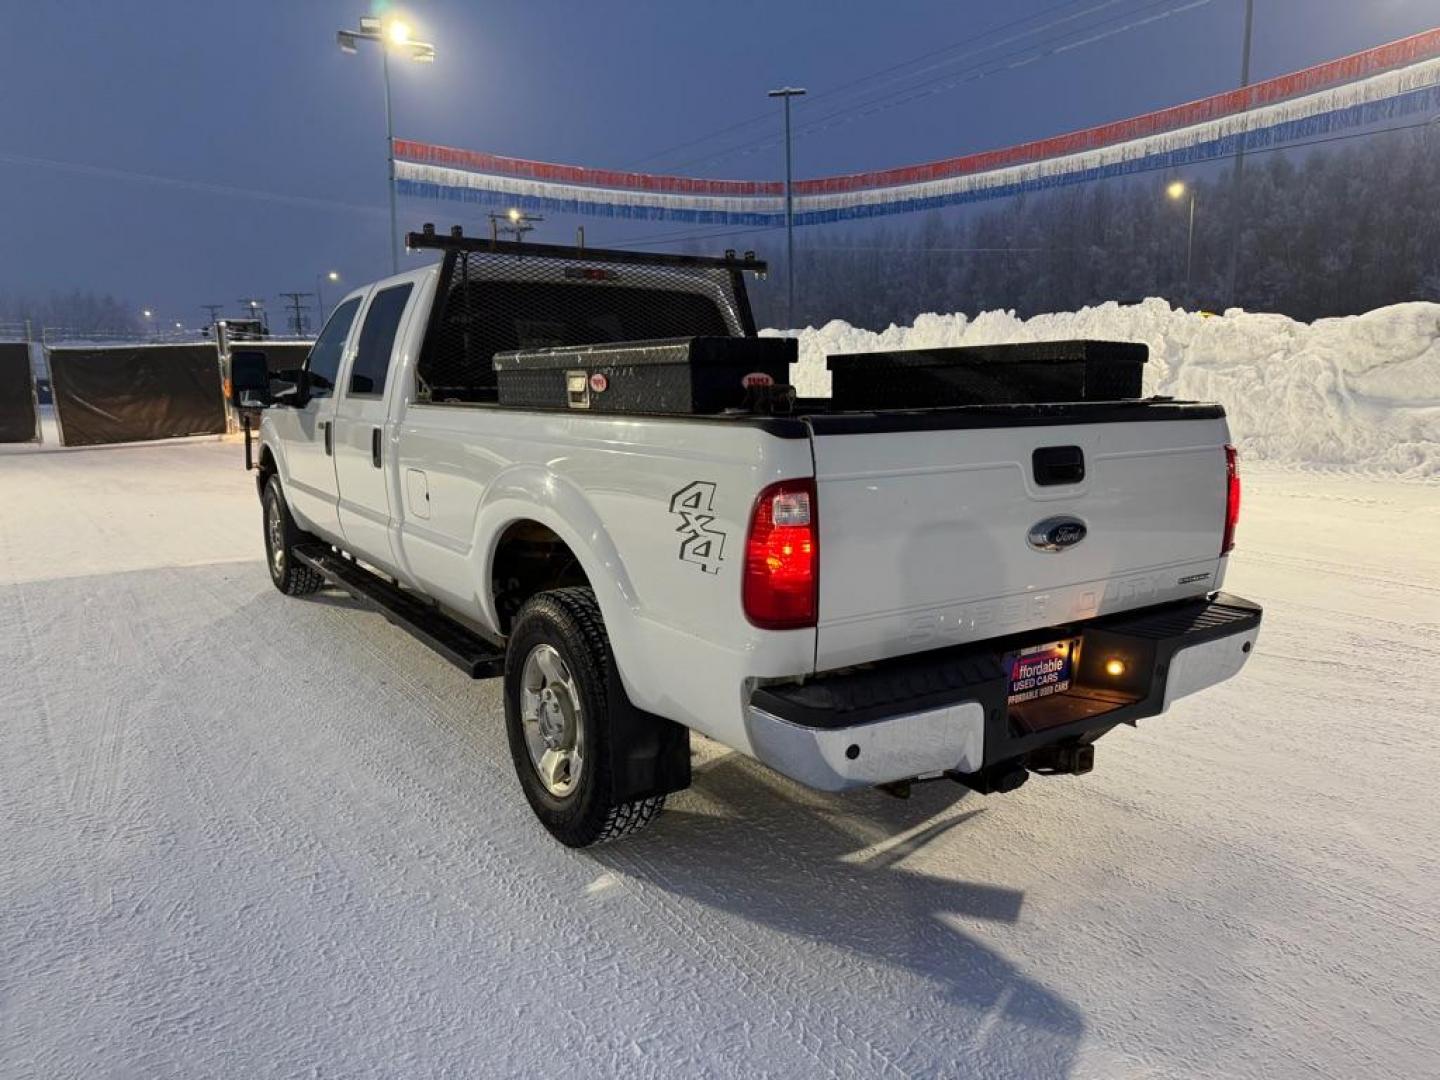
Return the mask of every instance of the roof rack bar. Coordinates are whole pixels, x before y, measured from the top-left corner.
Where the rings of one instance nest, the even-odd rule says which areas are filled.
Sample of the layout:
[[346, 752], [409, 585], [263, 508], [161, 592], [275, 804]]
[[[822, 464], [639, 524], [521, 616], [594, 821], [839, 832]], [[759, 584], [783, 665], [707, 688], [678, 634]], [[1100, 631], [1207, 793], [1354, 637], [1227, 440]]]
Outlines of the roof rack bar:
[[521, 256], [674, 267], [713, 268], [764, 275], [769, 270], [766, 262], [755, 258], [753, 252], [746, 252], [740, 258], [731, 250], [723, 257], [710, 257], [534, 243], [493, 240], [487, 237], [465, 237], [459, 226], [454, 226], [447, 235], [437, 233], [433, 224], [426, 223], [420, 232], [411, 232], [406, 235], [406, 245], [409, 250], [471, 251]]

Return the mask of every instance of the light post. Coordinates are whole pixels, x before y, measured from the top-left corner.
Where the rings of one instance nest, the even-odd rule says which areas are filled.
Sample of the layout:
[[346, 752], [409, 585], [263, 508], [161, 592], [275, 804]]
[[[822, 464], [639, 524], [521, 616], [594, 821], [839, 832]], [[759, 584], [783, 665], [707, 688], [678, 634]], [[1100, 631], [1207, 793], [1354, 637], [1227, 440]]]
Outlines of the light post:
[[265, 313], [263, 301], [255, 299], [246, 299], [242, 298], [239, 302], [247, 307], [249, 311], [250, 319], [260, 323], [262, 331], [268, 333], [268, 318]]
[[768, 92], [770, 98], [782, 97], [784, 104], [785, 171], [785, 207], [787, 254], [787, 326], [794, 328], [794, 283], [793, 228], [791, 115], [791, 98], [804, 95], [807, 90], [788, 86]]
[[[1240, 302], [1238, 290], [1240, 249], [1243, 213], [1243, 183], [1245, 152], [1245, 143], [1248, 131], [1242, 130], [1237, 145], [1231, 182], [1230, 231], [1230, 255], [1228, 289], [1228, 306], [1237, 307]], [[1254, 13], [1254, 0], [1246, 0], [1242, 49], [1240, 86], [1242, 90], [1249, 87]]]
[[150, 324], [151, 333], [152, 339], [158, 339], [158, 325], [153, 312], [150, 308], [143, 311], [143, 316]]
[[[529, 215], [513, 207], [503, 214], [491, 212], [488, 216], [491, 223], [492, 240], [498, 240], [498, 236], [501, 231], [511, 234], [517, 243], [523, 242], [524, 236], [535, 228], [534, 222], [544, 221], [543, 216]], [[509, 224], [501, 224], [502, 220]]]
[[[326, 312], [322, 289], [322, 275], [317, 274], [315, 279], [316, 283], [317, 315], [317, 325], [322, 327], [325, 320]], [[337, 271], [331, 270], [324, 274], [323, 278], [333, 283], [338, 283], [341, 278]]]
[[377, 42], [381, 49], [385, 107], [390, 217], [390, 244], [392, 252], [392, 272], [399, 274], [399, 251], [396, 202], [394, 140], [388, 56], [393, 49], [402, 52], [412, 60], [429, 63], [435, 60], [435, 49], [432, 44], [411, 39], [409, 26], [401, 20], [392, 18], [386, 21], [373, 17], [361, 17], [359, 30], [337, 30], [337, 41], [343, 52], [356, 54], [360, 40]]
[[1186, 302], [1191, 302], [1194, 234], [1196, 195], [1194, 189], [1177, 179], [1167, 186], [1167, 195], [1176, 202], [1188, 196], [1188, 226], [1186, 272]]

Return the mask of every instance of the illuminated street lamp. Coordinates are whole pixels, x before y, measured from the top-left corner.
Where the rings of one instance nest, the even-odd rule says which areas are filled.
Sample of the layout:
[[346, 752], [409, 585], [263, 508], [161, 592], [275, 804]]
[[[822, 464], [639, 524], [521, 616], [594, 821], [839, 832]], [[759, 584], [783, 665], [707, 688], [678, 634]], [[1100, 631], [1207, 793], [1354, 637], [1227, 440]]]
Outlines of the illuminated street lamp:
[[317, 322], [323, 324], [326, 314], [326, 308], [323, 297], [322, 284], [322, 278], [332, 283], [338, 283], [341, 275], [336, 271], [332, 270], [322, 275], [317, 273], [316, 278]]
[[1188, 195], [1188, 228], [1186, 274], [1186, 293], [1188, 302], [1191, 289], [1196, 195], [1194, 189], [1178, 179], [1167, 185], [1166, 193], [1172, 201], [1179, 201]]
[[150, 323], [152, 338], [158, 338], [158, 326], [152, 309], [144, 309], [142, 314], [145, 320]]
[[399, 273], [399, 251], [395, 183], [395, 166], [393, 124], [389, 70], [389, 54], [394, 51], [415, 61], [429, 63], [435, 60], [435, 48], [432, 44], [413, 40], [409, 25], [396, 17], [385, 21], [374, 17], [361, 17], [359, 30], [341, 30], [337, 32], [337, 41], [343, 52], [355, 54], [360, 41], [377, 42], [381, 47], [385, 103], [390, 215], [390, 237], [392, 252], [392, 273]]
[[[515, 242], [522, 242], [526, 234], [536, 228], [533, 223], [545, 220], [542, 216], [526, 214], [518, 208], [512, 207], [504, 214], [490, 213], [492, 240], [497, 239], [500, 231], [512, 235]], [[501, 224], [506, 220], [510, 224]]]
[[247, 307], [249, 311], [250, 319], [260, 323], [262, 330], [268, 333], [268, 319], [265, 312], [263, 302], [257, 299], [250, 299], [242, 298], [239, 302]]

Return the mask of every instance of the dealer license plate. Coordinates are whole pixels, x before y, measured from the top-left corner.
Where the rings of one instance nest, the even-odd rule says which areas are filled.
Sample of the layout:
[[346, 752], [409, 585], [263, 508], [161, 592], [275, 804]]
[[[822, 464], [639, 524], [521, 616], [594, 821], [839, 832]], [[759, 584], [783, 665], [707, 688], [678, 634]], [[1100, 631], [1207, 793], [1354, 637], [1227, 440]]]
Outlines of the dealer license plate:
[[1029, 647], [1004, 656], [1004, 663], [1008, 676], [1008, 704], [1013, 705], [1066, 692], [1071, 686], [1073, 660], [1078, 644], [1078, 638]]

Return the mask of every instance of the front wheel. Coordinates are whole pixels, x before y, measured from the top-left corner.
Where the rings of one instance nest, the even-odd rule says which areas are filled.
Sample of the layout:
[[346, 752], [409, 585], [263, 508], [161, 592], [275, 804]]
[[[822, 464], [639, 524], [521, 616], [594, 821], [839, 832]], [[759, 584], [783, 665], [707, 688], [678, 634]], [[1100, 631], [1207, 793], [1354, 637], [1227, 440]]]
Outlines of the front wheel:
[[289, 512], [278, 476], [271, 475], [267, 483], [262, 504], [264, 534], [268, 568], [275, 587], [287, 595], [298, 596], [313, 593], [323, 586], [325, 580], [318, 572], [298, 562], [293, 556], [293, 548], [307, 536], [298, 526]]
[[629, 801], [614, 798], [610, 761], [610, 700], [625, 690], [607, 674], [612, 670], [608, 639], [592, 590], [582, 586], [540, 593], [525, 604], [517, 615], [508, 644], [504, 680], [507, 735], [516, 771], [528, 802], [544, 827], [566, 846], [581, 847], [622, 837], [643, 828], [661, 812], [664, 795]]

